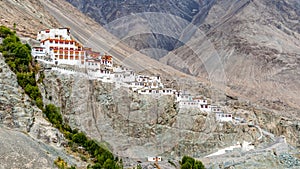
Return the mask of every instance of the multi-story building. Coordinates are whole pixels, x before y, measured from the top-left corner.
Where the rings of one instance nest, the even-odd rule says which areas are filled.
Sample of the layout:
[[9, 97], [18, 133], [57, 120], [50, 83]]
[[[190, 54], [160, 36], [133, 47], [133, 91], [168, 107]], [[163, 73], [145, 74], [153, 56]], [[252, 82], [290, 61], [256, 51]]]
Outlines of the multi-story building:
[[70, 29], [68, 28], [59, 28], [57, 29], [46, 29], [38, 32], [37, 36], [37, 40], [40, 41], [42, 41], [46, 39], [58, 39], [71, 40], [70, 31]]
[[176, 95], [176, 101], [178, 102], [179, 108], [193, 108], [200, 109], [202, 111], [211, 112], [211, 106], [207, 99], [204, 98], [199, 96], [193, 96], [184, 92], [179, 91]]
[[57, 65], [59, 64], [63, 64], [83, 66], [85, 61], [85, 51], [83, 50], [83, 46], [78, 42], [72, 39], [70, 35], [70, 29], [68, 28], [59, 28], [57, 29], [48, 29], [38, 32], [37, 38], [40, 42], [40, 46], [38, 47], [33, 47], [32, 50], [32, 54], [35, 58], [47, 60]]

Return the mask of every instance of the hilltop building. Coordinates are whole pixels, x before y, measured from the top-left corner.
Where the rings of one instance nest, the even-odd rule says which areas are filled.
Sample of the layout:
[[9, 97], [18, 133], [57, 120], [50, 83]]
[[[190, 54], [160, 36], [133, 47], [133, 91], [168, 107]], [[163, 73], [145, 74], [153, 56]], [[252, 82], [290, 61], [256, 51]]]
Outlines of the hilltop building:
[[[122, 87], [126, 87], [139, 94], [146, 95], [172, 95], [176, 97], [176, 101], [180, 108], [194, 108], [202, 111], [215, 113], [217, 121], [222, 122], [232, 121], [232, 114], [225, 114], [220, 107], [211, 105], [209, 100], [200, 96], [193, 96], [181, 91], [178, 92], [174, 89], [165, 87], [161, 80], [161, 76], [149, 76], [135, 73], [134, 71], [124, 67], [113, 64], [113, 57], [109, 55], [94, 51], [90, 48], [85, 47], [71, 37], [69, 28], [59, 28], [57, 29], [47, 29], [38, 32], [37, 37], [38, 42], [37, 46], [32, 47], [32, 56], [38, 60], [46, 63], [47, 64], [52, 64], [52, 70], [67, 74], [74, 74], [87, 76], [92, 79], [96, 79], [105, 82], [110, 82], [115, 84], [116, 88]], [[58, 65], [70, 65], [69, 67], [61, 66]]]
[[219, 122], [232, 122], [233, 118], [232, 114], [228, 113], [218, 112], [216, 114], [216, 120]]
[[176, 102], [178, 102], [179, 106], [179, 108], [196, 108], [202, 110], [200, 111], [210, 112], [212, 111], [211, 106], [208, 100], [200, 96], [193, 96], [184, 92], [181, 92], [181, 91], [177, 93], [176, 98]]
[[54, 64], [58, 65], [61, 64], [74, 65], [83, 66], [85, 61], [85, 51], [83, 50], [83, 46], [78, 42], [72, 39], [70, 35], [70, 29], [68, 28], [59, 28], [57, 29], [48, 29], [40, 31], [37, 36], [37, 40], [40, 41], [40, 46], [32, 48], [32, 56], [37, 59], [50, 61]]
[[42, 41], [48, 39], [58, 39], [71, 40], [70, 32], [70, 28], [60, 28], [56, 29], [46, 29], [38, 32], [37, 36], [37, 40], [40, 41]]

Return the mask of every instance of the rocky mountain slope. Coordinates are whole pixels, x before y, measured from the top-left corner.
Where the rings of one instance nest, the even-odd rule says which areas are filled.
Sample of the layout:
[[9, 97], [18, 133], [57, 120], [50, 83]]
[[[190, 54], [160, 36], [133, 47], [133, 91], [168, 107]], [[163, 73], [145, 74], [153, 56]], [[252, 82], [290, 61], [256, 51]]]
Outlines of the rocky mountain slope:
[[54, 168], [54, 160], [59, 156], [66, 160], [70, 164], [81, 166], [82, 164], [65, 152], [62, 146], [65, 142], [63, 135], [56, 128], [52, 127], [51, 123], [45, 120], [40, 109], [36, 107], [18, 84], [16, 76], [5, 63], [1, 53], [0, 54], [0, 75], [1, 79], [0, 86], [1, 91], [0, 94], [0, 131], [1, 141], [0, 160], [1, 168], [35, 168], [39, 167], [46, 168]]
[[[108, 31], [86, 16], [65, 1], [54, 0], [36, 1], [19, 1], [8, 0], [0, 1], [1, 7], [7, 6], [17, 17], [12, 18], [6, 13], [0, 12], [4, 24], [12, 27], [13, 23], [18, 22], [16, 28], [22, 36], [30, 37], [40, 29], [61, 25], [71, 28], [73, 37], [96, 50], [109, 52], [116, 58], [116, 62], [130, 66], [137, 71], [143, 71], [154, 74], [161, 74], [172, 87], [192, 89], [194, 92], [212, 96], [209, 86], [201, 83], [208, 81], [215, 82], [220, 78], [226, 84], [221, 84], [222, 93], [239, 96], [238, 100], [227, 100], [225, 108], [237, 116], [242, 117], [260, 126], [266, 133], [271, 132], [277, 137], [284, 134], [288, 143], [294, 147], [300, 147], [299, 136], [300, 138], [297, 101], [298, 81], [298, 53], [299, 32], [297, 20], [299, 6], [297, 1], [264, 1], [197, 1], [184, 2], [164, 1], [157, 4], [150, 2], [147, 7], [136, 8], [135, 1], [124, 1], [122, 6], [115, 6], [119, 9], [126, 5], [128, 10], [114, 10], [113, 2], [97, 1], [107, 6], [101, 14], [109, 16], [103, 21]], [[208, 166], [224, 164], [222, 168], [230, 166], [254, 168], [258, 166], [265, 167], [269, 164], [283, 169], [290, 161], [294, 161], [292, 167], [298, 167], [297, 162], [289, 152], [294, 149], [289, 146], [276, 154], [270, 150], [287, 144], [280, 144], [276, 147], [271, 134], [266, 134], [259, 141], [260, 131], [252, 125], [217, 124], [213, 115], [194, 110], [178, 110], [173, 97], [158, 97], [140, 96], [124, 88], [115, 89], [114, 85], [91, 80], [84, 76], [71, 76], [45, 70], [46, 77], [40, 87], [43, 93], [45, 103], [54, 103], [60, 107], [65, 120], [74, 128], [78, 128], [110, 149], [118, 156], [123, 157], [126, 166], [133, 166], [138, 159], [144, 161], [146, 156], [161, 155], [167, 159], [173, 160], [183, 155], [202, 157], [223, 148], [244, 140], [252, 143], [259, 149], [252, 153], [234, 153], [224, 157], [209, 159], [202, 159]], [[16, 143], [9, 139], [5, 142], [3, 151], [9, 158], [1, 158], [1, 166], [7, 166], [18, 157], [29, 157], [16, 162], [15, 168], [26, 164], [31, 168], [38, 166], [52, 167], [55, 157], [60, 156], [71, 164], [82, 165], [56, 145], [64, 141], [59, 132], [46, 121], [17, 84], [15, 76], [2, 61], [1, 66], [1, 111], [1, 139], [9, 134], [14, 135], [13, 140], [21, 140]], [[113, 22], [117, 16], [125, 16], [137, 9], [144, 10], [151, 6], [154, 13], [161, 11], [164, 15], [156, 15], [150, 22], [146, 21], [151, 15], [132, 15], [137, 17], [129, 17], [129, 22]], [[133, 49], [138, 43], [143, 50], [143, 46], [155, 48], [154, 53], [158, 56], [153, 59]], [[26, 29], [19, 31], [19, 19], [33, 18], [31, 24], [25, 23]], [[11, 145], [33, 149], [34, 153], [30, 154], [22, 148], [12, 151], [8, 149]], [[174, 40], [169, 42], [157, 42], [165, 38], [154, 35], [158, 31]], [[87, 2], [88, 7], [81, 6], [91, 12], [100, 9]], [[226, 78], [220, 72], [212, 72], [219, 67], [224, 68]], [[138, 34], [143, 34], [143, 31], [151, 35], [139, 39]], [[33, 154], [41, 158], [30, 163]], [[269, 12], [265, 9], [269, 6], [276, 10]], [[264, 12], [265, 18], [258, 16], [259, 12]], [[45, 19], [45, 25], [40, 22], [40, 16]], [[177, 49], [164, 57], [168, 50]], [[175, 16], [166, 15], [170, 9]], [[172, 168], [165, 160], [165, 168]], [[122, 30], [122, 24], [131, 25]], [[204, 77], [199, 79], [189, 75]], [[276, 25], [279, 19], [282, 26]], [[243, 160], [236, 164], [234, 160]], [[252, 99], [256, 104], [247, 101]], [[150, 46], [145, 38], [149, 38]], [[192, 10], [196, 6], [199, 10]], [[225, 158], [231, 160], [226, 162]], [[114, 15], [109, 14], [114, 11]], [[257, 162], [258, 157], [261, 161]]]
[[[82, 1], [76, 0], [67, 0], [72, 4], [99, 23], [105, 27], [108, 31], [112, 33], [127, 44], [139, 51], [147, 55], [150, 55], [154, 58], [158, 59], [182, 44], [178, 39], [183, 28], [185, 28], [189, 22], [191, 22], [201, 7], [205, 6], [210, 2], [204, 2], [204, 4], [200, 4], [195, 1], [175, 1], [171, 0], [163, 1], [142, 1], [138, 0], [128, 1], [107, 1], [103, 0], [97, 1], [86, 0]], [[156, 33], [151, 25], [154, 25], [158, 27], [164, 27], [173, 26], [169, 23], [175, 23], [177, 27], [176, 32], [172, 32], [178, 37], [171, 37], [164, 34]], [[188, 21], [184, 23], [180, 22], [174, 17], [167, 16], [170, 21], [166, 23], [162, 20], [151, 22], [148, 15], [147, 13], [159, 13], [162, 17], [165, 14], [170, 14], [181, 18]], [[132, 30], [137, 31], [143, 30], [144, 34], [136, 34], [133, 36], [127, 36]], [[152, 24], [144, 24], [144, 19], [145, 19]], [[140, 13], [146, 13], [145, 16], [138, 14]], [[142, 24], [138, 26], [136, 23]], [[156, 19], [161, 19], [160, 17]]]
[[45, 29], [48, 28], [57, 27], [60, 25], [57, 21], [50, 13], [46, 12], [42, 5], [40, 1], [32, 0], [21, 0], [23, 1], [15, 0], [1, 0], [0, 3], [0, 25], [4, 25], [12, 29], [12, 30], [16, 30], [17, 34], [18, 34], [25, 37], [30, 37], [34, 38], [39, 30]]
[[[147, 55], [188, 74], [211, 79], [209, 67], [222, 67], [224, 83], [223, 92], [230, 90], [235, 95], [249, 99], [259, 104], [273, 108], [280, 113], [281, 109], [275, 108], [280, 104], [289, 115], [299, 115], [299, 96], [299, 71], [300, 37], [299, 33], [300, 7], [299, 1], [293, 0], [273, 0], [263, 1], [253, 0], [231, 1], [227, 0], [223, 1], [165, 1], [161, 2], [151, 1], [124, 1], [116, 2], [84, 0], [86, 1], [67, 0], [72, 4], [105, 27], [110, 32], [119, 38], [126, 44]], [[217, 63], [212, 63], [217, 59], [221, 60]]]
[[[47, 71], [43, 89], [45, 102], [54, 103], [61, 107], [65, 120], [69, 122], [72, 127], [78, 128], [109, 147], [117, 155], [123, 158], [126, 166], [132, 165], [137, 161], [145, 161], [145, 158], [154, 154], [162, 155], [165, 159], [175, 160], [182, 155], [190, 155], [194, 157], [203, 157], [220, 149], [243, 141], [252, 142], [258, 149], [259, 152], [273, 149], [269, 146], [280, 149], [279, 154], [290, 152], [290, 148], [282, 150], [279, 148], [283, 145], [273, 146], [276, 142], [276, 136], [285, 135], [287, 142], [296, 147], [300, 145], [299, 139], [299, 120], [289, 119], [278, 116], [274, 116], [271, 111], [265, 109], [255, 108], [255, 106], [248, 103], [240, 103], [238, 100], [227, 107], [228, 111], [233, 112], [234, 115], [245, 119], [261, 126], [266, 134], [259, 139], [262, 133], [255, 127], [250, 125], [219, 124], [215, 121], [214, 114], [210, 114], [194, 110], [178, 109], [173, 97], [169, 96], [158, 97], [143, 95], [139, 95], [125, 88], [116, 89], [113, 83], [103, 83], [98, 81], [90, 80], [85, 76], [60, 74], [59, 72]], [[240, 159], [244, 159], [247, 152]], [[274, 133], [269, 135], [267, 131]], [[260, 165], [266, 165], [263, 161]], [[205, 164], [210, 164], [211, 160]], [[270, 158], [270, 162], [274, 162]]]
[[[289, 115], [299, 117], [299, 97], [297, 97], [300, 86], [298, 81], [299, 77], [300, 38], [299, 33], [299, 1], [268, 1], [264, 2], [258, 1], [239, 1], [239, 4], [234, 4], [224, 9], [225, 4], [221, 1], [214, 5], [200, 28], [206, 35], [205, 39], [211, 42], [218, 53], [225, 71], [227, 80], [226, 85], [237, 94], [260, 104], [266, 105], [270, 108], [276, 110], [280, 113], [284, 112]], [[200, 54], [195, 53], [191, 55], [191, 51], [185, 50], [188, 47], [182, 47], [173, 52], [181, 57], [185, 64], [183, 64], [173, 59], [172, 55], [166, 56], [162, 59], [165, 63], [182, 67], [187, 67], [192, 74], [200, 76], [207, 70], [201, 68], [191, 66], [195, 64], [207, 63], [211, 57], [209, 50]], [[191, 39], [187, 46], [193, 49], [198, 48], [199, 50], [207, 48], [206, 46]], [[280, 105], [281, 109], [276, 106]]]
[[156, 60], [150, 58], [131, 48], [117, 37], [107, 31], [96, 22], [91, 19], [83, 14], [70, 4], [65, 1], [52, 0], [52, 1], [46, 0], [48, 1], [41, 1], [45, 9], [55, 17], [63, 26], [70, 27], [71, 29], [72, 36], [80, 41], [85, 46], [91, 47], [95, 50], [103, 53], [107, 52], [113, 55], [116, 63], [122, 64], [132, 68], [137, 71], [149, 71], [153, 73], [160, 73], [163, 75], [169, 75], [171, 78], [173, 75], [182, 76], [187, 76], [179, 71], [177, 71], [171, 67], [161, 63]]

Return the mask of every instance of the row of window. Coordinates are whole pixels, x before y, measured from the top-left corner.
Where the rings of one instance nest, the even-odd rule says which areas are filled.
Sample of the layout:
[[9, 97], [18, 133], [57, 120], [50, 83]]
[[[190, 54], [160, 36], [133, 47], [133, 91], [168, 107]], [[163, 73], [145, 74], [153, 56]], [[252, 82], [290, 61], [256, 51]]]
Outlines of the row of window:
[[55, 57], [64, 60], [62, 59], [67, 60], [79, 60], [79, 56], [74, 56], [76, 57], [72, 56], [68, 57], [67, 55], [58, 55], [60, 56], [56, 55], [55, 56]]
[[33, 51], [39, 52], [43, 52], [45, 50], [43, 49], [37, 49], [37, 48]]
[[[58, 50], [72, 50], [70, 51], [74, 50], [74, 48], [62, 47], [55, 47], [51, 46], [50, 49], [51, 51], [51, 49]], [[75, 50], [77, 50], [76, 48]]]
[[217, 116], [222, 117], [227, 117], [231, 118], [233, 116], [230, 114], [220, 114]]
[[[57, 40], [49, 40], [50, 43], [59, 44], [65, 44], [68, 45], [66, 44], [75, 45], [75, 42], [73, 41]], [[43, 43], [44, 45], [44, 42]]]
[[[88, 62], [88, 65], [96, 65], [97, 67], [98, 63], [92, 62]], [[98, 64], [110, 64], [108, 62], [102, 61]]]
[[146, 93], [146, 92], [151, 93], [160, 93], [160, 91], [162, 91], [164, 93], [172, 93], [172, 90], [144, 90], [140, 91]]

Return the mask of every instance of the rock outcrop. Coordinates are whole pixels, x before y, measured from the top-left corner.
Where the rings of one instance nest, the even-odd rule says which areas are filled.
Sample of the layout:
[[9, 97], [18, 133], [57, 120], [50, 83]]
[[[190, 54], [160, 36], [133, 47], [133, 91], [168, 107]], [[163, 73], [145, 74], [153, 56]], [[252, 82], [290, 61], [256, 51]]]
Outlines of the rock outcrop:
[[137, 159], [144, 161], [147, 156], [163, 155], [166, 158], [175, 158], [186, 154], [198, 157], [211, 153], [219, 148], [234, 145], [237, 141], [242, 142], [245, 140], [249, 142], [254, 142], [260, 135], [256, 128], [250, 127], [246, 125], [242, 126], [236, 126], [230, 123], [218, 124], [213, 113], [205, 113], [198, 110], [178, 109], [173, 96], [162, 96], [140, 95], [126, 88], [122, 88], [116, 89], [113, 83], [104, 83], [100, 81], [87, 79], [88, 77], [75, 74], [69, 75], [47, 70], [45, 76], [43, 90], [45, 103], [52, 103], [60, 107], [65, 121], [69, 123], [73, 128], [77, 128], [84, 132], [91, 137], [101, 142], [108, 142], [113, 152], [117, 155], [124, 158]]
[[10, 70], [1, 53], [0, 54], [0, 75], [1, 79], [0, 86], [0, 125], [1, 129], [0, 134], [2, 139], [1, 142], [1, 167], [8, 168], [23, 168], [24, 164], [26, 164], [25, 168], [34, 168], [38, 166], [44, 166], [41, 168], [52, 168], [54, 160], [59, 156], [63, 157], [70, 164], [76, 164], [81, 165], [75, 159], [66, 154], [61, 145], [66, 143], [64, 136], [60, 133], [58, 129], [54, 128], [51, 123], [47, 121], [43, 115], [41, 110], [37, 107], [35, 105], [25, 93], [23, 89], [18, 84], [16, 75]]

